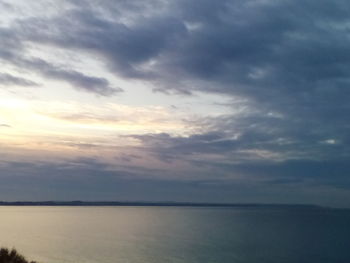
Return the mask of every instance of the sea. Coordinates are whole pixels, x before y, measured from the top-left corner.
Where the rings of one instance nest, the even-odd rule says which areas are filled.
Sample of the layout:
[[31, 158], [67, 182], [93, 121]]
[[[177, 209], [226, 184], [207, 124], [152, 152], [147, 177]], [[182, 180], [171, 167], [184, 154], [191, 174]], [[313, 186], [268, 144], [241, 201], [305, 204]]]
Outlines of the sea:
[[350, 210], [318, 208], [278, 207], [140, 207], [108, 207], [100, 206], [96, 207], [2, 206], [0, 210], [0, 246], [16, 249], [28, 259], [44, 263], [186, 263], [330, 263], [350, 263]]

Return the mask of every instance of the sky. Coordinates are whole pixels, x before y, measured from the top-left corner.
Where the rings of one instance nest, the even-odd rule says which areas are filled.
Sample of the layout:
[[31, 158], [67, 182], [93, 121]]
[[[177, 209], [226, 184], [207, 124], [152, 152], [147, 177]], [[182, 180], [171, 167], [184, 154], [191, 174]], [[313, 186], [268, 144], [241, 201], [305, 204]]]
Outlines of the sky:
[[23, 0], [0, 0], [0, 201], [70, 200], [173, 201], [247, 203], [304, 203], [338, 207], [350, 207], [350, 2], [343, 0], [119, 0], [39, 0], [30, 2]]

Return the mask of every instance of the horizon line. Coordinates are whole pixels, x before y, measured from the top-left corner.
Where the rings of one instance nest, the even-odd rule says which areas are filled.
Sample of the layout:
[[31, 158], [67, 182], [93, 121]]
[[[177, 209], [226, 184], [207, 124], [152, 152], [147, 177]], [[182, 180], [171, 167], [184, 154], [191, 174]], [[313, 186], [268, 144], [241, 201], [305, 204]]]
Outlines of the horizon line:
[[331, 208], [323, 206], [312, 204], [288, 203], [237, 203], [215, 202], [203, 202], [181, 201], [91, 201], [73, 200], [69, 201], [51, 200], [47, 200], [43, 201], [0, 201], [0, 206], [166, 206], [201, 207], [260, 207], [264, 206], [277, 207], [297, 207], [320, 208]]

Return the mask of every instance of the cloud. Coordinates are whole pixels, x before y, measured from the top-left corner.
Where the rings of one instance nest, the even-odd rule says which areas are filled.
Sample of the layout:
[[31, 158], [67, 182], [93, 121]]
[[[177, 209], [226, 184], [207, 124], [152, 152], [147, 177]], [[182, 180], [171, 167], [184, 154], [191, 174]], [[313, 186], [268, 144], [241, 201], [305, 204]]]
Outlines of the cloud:
[[38, 86], [40, 85], [30, 80], [19, 77], [14, 76], [10, 74], [4, 73], [0, 73], [0, 85], [2, 85], [6, 86], [10, 85], [25, 86], [23, 87], [30, 86]]
[[[341, 79], [346, 76], [346, 69], [340, 65], [348, 60], [345, 56], [340, 59], [339, 55], [347, 51], [347, 46], [333, 40], [346, 40], [343, 33], [346, 29], [344, 12], [348, 7], [347, 3], [339, 0], [330, 5], [325, 1], [308, 0], [303, 9], [297, 1], [267, 1], [260, 3], [253, 1], [221, 1], [217, 3], [203, 0], [200, 6], [194, 1], [164, 2], [162, 12], [148, 14], [146, 6], [159, 3], [155, 1], [140, 2], [135, 0], [129, 6], [122, 2], [113, 5], [119, 16], [111, 18], [111, 1], [91, 2], [79, 1], [78, 8], [68, 9], [67, 16], [54, 17], [49, 20], [54, 28], [46, 26], [48, 21], [43, 18], [33, 18], [21, 22], [21, 27], [31, 33], [27, 37], [33, 42], [40, 41], [78, 50], [87, 50], [102, 55], [118, 73], [131, 78], [155, 78], [166, 84], [170, 75], [183, 76], [177, 79], [178, 84], [183, 80], [207, 80], [222, 85], [208, 85], [207, 90], [229, 93], [238, 92], [251, 95], [259, 91], [265, 94], [270, 90], [295, 93], [318, 81], [329, 79]], [[169, 88], [181, 88], [181, 84]], [[81, 8], [82, 3], [86, 3], [85, 8]], [[194, 84], [193, 88], [203, 88]], [[306, 12], [308, 16], [300, 18]], [[319, 74], [325, 71], [329, 74]]]
[[[157, 84], [156, 89], [186, 91], [196, 90], [246, 96], [260, 103], [264, 103], [278, 110], [282, 110], [281, 105], [289, 104], [288, 110], [299, 111], [303, 105], [309, 110], [320, 101], [326, 104], [328, 95], [341, 101], [343, 97], [336, 94], [347, 94], [346, 84], [349, 80], [347, 66], [349, 59], [345, 54], [349, 53], [347, 42], [347, 17], [344, 10], [349, 10], [349, 5], [344, 1], [338, 0], [330, 4], [326, 1], [309, 0], [305, 3], [298, 1], [265, 1], [260, 3], [251, 1], [221, 1], [217, 3], [202, 1], [200, 7], [196, 1], [147, 1], [143, 2], [137, 1], [112, 3], [108, 1], [97, 2], [91, 1], [66, 2], [76, 7], [56, 11], [60, 15], [49, 17], [22, 18], [15, 23], [15, 36], [10, 29], [3, 29], [1, 33], [12, 36], [9, 41], [19, 40], [16, 46], [23, 46], [24, 41], [59, 46], [68, 49], [96, 54], [105, 60], [111, 71], [127, 78], [141, 78]], [[54, 76], [65, 76], [69, 79], [73, 79], [72, 74], [52, 72]], [[159, 5], [159, 12], [151, 11], [148, 6]], [[328, 106], [324, 106], [314, 111], [318, 114]], [[339, 107], [344, 106], [343, 101]]]
[[[308, 173], [318, 172], [319, 166], [312, 163], [291, 163], [286, 166], [291, 169], [285, 178], [280, 176], [280, 171], [286, 172], [284, 165], [271, 166], [264, 164], [253, 166], [239, 166], [234, 169], [252, 173], [259, 173], [264, 170], [268, 173], [273, 173], [274, 179], [269, 181], [265, 177], [262, 181], [252, 180], [200, 180], [193, 180], [189, 179], [183, 180], [164, 178], [141, 177], [132, 170], [110, 170], [108, 165], [93, 158], [79, 158], [62, 162], [1, 162], [0, 169], [0, 176], [2, 181], [0, 195], [0, 200], [75, 200], [80, 199], [87, 200], [148, 201], [171, 200], [178, 201], [215, 202], [257, 202], [276, 202], [276, 197], [280, 202], [293, 203], [313, 203], [326, 205], [348, 206], [349, 194], [344, 185], [337, 185], [333, 189], [329, 184], [338, 184], [336, 179], [330, 181], [330, 177], [324, 175], [329, 173], [336, 174], [332, 170], [333, 164], [323, 164], [325, 169], [319, 181], [313, 173], [308, 177], [300, 173], [300, 166], [307, 169]], [[343, 168], [348, 169], [348, 165], [343, 163]], [[327, 185], [326, 189], [322, 184]]]
[[[350, 9], [349, 5], [346, 1], [338, 0], [333, 2], [309, 0], [305, 2], [297, 1], [220, 1], [216, 3], [209, 1], [202, 1], [200, 7], [196, 1], [148, 1], [142, 2], [138, 1], [114, 3], [106, 0], [101, 2], [88, 1], [70, 2], [73, 6], [60, 11], [58, 16], [29, 18], [17, 21], [16, 27], [22, 38], [33, 43], [37, 42], [100, 57], [111, 71], [127, 79], [141, 79], [152, 84], [154, 89], [169, 92], [175, 91], [189, 94], [194, 91], [244, 97], [256, 107], [266, 112], [272, 111], [283, 115], [300, 127], [306, 126], [314, 132], [320, 128], [331, 137], [339, 133], [344, 134], [348, 121], [345, 116], [349, 115], [348, 99], [350, 95], [347, 87], [350, 80], [348, 70], [350, 62], [347, 34], [347, 21], [346, 10]], [[98, 90], [98, 86], [106, 87], [103, 80], [85, 79], [78, 73], [49, 69], [44, 72], [50, 77], [65, 79], [94, 92], [109, 94], [109, 89]], [[159, 5], [159, 11], [152, 11], [149, 7], [155, 4]]]
[[65, 69], [54, 66], [44, 61], [39, 59], [30, 60], [23, 63], [28, 67], [34, 69], [49, 78], [66, 81], [70, 83], [73, 87], [77, 89], [82, 90], [104, 96], [109, 96], [119, 92], [124, 91], [120, 88], [115, 88], [111, 87], [109, 81], [104, 78], [89, 76], [77, 71], [69, 69]]
[[[41, 58], [28, 56], [24, 42], [26, 38], [22, 30], [15, 27], [13, 29], [7, 28], [0, 28], [0, 37], [1, 35], [0, 46], [2, 49], [0, 52], [0, 58], [5, 62], [17, 67], [19, 70], [32, 72], [41, 74], [45, 78], [68, 82], [73, 88], [79, 90], [97, 94], [103, 96], [109, 96], [114, 95], [123, 91], [120, 87], [112, 87], [109, 81], [105, 78], [91, 76], [65, 66], [61, 66], [55, 65]], [[0, 74], [0, 83], [7, 85], [38, 86], [35, 82], [7, 74]]]
[[[75, 88], [105, 96], [110, 96], [122, 90], [112, 86], [107, 78], [93, 76], [68, 66], [62, 66], [31, 55], [27, 48], [28, 43], [38, 44], [73, 52], [96, 59], [103, 64], [105, 70], [125, 80], [141, 80], [156, 90], [170, 94], [174, 93], [218, 95], [224, 98], [232, 98], [231, 113], [213, 118], [205, 117], [187, 121], [188, 126], [193, 128], [190, 133], [179, 135], [164, 130], [144, 135], [137, 134], [128, 136], [141, 142], [138, 150], [168, 164], [180, 161], [195, 167], [206, 167], [207, 171], [201, 180], [210, 172], [214, 181], [231, 174], [246, 176], [248, 182], [251, 175], [256, 179], [261, 173], [261, 179], [268, 184], [290, 184], [317, 185], [349, 188], [347, 176], [350, 153], [349, 116], [350, 83], [349, 2], [344, 0], [292, 0], [278, 1], [232, 0], [214, 1], [208, 0], [150, 1], [65, 1], [49, 15], [38, 9], [36, 14], [13, 18], [7, 25], [0, 28], [0, 58], [20, 68], [39, 73], [46, 78], [66, 81]], [[109, 115], [81, 114], [76, 115], [64, 114], [55, 116], [60, 119], [102, 123], [116, 120]], [[6, 77], [4, 81], [19, 84], [23, 80]], [[242, 105], [237, 110], [236, 98], [242, 98]]]
[[[300, 188], [311, 189], [315, 188], [334, 189], [349, 191], [350, 187], [348, 156], [343, 157], [335, 154], [342, 152], [342, 146], [334, 149], [319, 149], [328, 146], [322, 145], [313, 150], [316, 154], [323, 151], [328, 151], [331, 156], [313, 156], [309, 154], [311, 146], [307, 145], [303, 147], [282, 143], [278, 149], [278, 142], [258, 138], [249, 142], [249, 138], [228, 138], [222, 133], [211, 133], [194, 135], [187, 137], [176, 137], [166, 134], [135, 135], [131, 137], [140, 140], [143, 144], [143, 155], [151, 155], [163, 162], [177, 164], [181, 161], [190, 165], [187, 173], [200, 182], [210, 181], [221, 185], [227, 183], [250, 185], [254, 188], [259, 187], [268, 189], [290, 187], [294, 189]], [[250, 189], [246, 194], [252, 194]]]
[[37, 58], [30, 59], [19, 59], [15, 62], [22, 67], [28, 69], [38, 72], [47, 78], [52, 79], [64, 81], [68, 82], [75, 89], [97, 94], [103, 96], [110, 96], [123, 91], [121, 88], [117, 88], [111, 87], [109, 82], [107, 79], [86, 75], [80, 72], [76, 71], [72, 69], [67, 69], [53, 65], [44, 60]]
[[141, 133], [146, 133], [153, 132], [160, 130], [171, 132], [184, 133], [187, 129], [187, 125], [183, 120], [183, 114], [175, 112], [163, 106], [134, 106], [118, 103], [105, 103], [102, 107], [94, 105], [87, 105], [83, 103], [63, 102], [58, 101], [54, 102], [36, 102], [33, 107], [35, 113], [45, 117], [49, 117], [52, 121], [58, 121], [61, 127], [69, 125], [83, 126], [86, 128], [93, 128], [104, 129], [118, 133], [118, 131]]
[[247, 162], [248, 164], [252, 160], [279, 161], [293, 160], [297, 159], [302, 160], [315, 160], [319, 161], [332, 160], [346, 160], [349, 158], [348, 137], [347, 133], [340, 133], [337, 126], [333, 128], [321, 127], [317, 130], [312, 129], [312, 121], [308, 124], [302, 122], [298, 119], [285, 118], [285, 117], [264, 112], [251, 112], [250, 114], [244, 115], [229, 115], [212, 118], [199, 119], [190, 121], [187, 125], [194, 125], [193, 133], [187, 136], [181, 135], [173, 135], [165, 133], [138, 135], [131, 135], [131, 137], [140, 141], [144, 146], [153, 151], [155, 155], [167, 160], [181, 158], [190, 158], [194, 155], [197, 159], [206, 154], [219, 156], [227, 162], [238, 163]]

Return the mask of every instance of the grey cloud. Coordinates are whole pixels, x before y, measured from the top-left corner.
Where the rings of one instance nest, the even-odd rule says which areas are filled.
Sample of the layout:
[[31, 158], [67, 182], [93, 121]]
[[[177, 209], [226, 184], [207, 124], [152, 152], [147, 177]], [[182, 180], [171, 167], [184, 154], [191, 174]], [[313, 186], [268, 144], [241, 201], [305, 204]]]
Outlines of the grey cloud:
[[236, 145], [235, 140], [225, 139], [224, 135], [219, 133], [212, 133], [192, 135], [188, 137], [173, 137], [168, 134], [165, 133], [161, 134], [135, 135], [130, 137], [141, 140], [144, 145], [159, 150], [164, 149], [163, 152], [168, 154], [175, 153], [181, 154], [206, 153], [213, 153], [218, 152], [224, 154], [228, 151], [235, 150]]
[[[164, 162], [171, 162], [181, 160], [188, 162], [193, 166], [201, 168], [202, 173], [214, 173], [213, 180], [218, 183], [225, 178], [234, 178], [244, 177], [243, 182], [254, 182], [258, 184], [273, 185], [289, 184], [298, 187], [332, 187], [340, 189], [350, 190], [350, 166], [348, 160], [348, 156], [340, 156], [336, 154], [342, 151], [343, 146], [331, 145], [321, 145], [320, 143], [310, 144], [303, 147], [295, 143], [291, 145], [283, 143], [277, 147], [278, 143], [273, 139], [262, 140], [259, 136], [245, 137], [233, 139], [227, 138], [225, 134], [221, 133], [208, 133], [206, 134], [194, 135], [187, 137], [174, 137], [167, 134], [151, 134], [142, 136], [138, 135], [132, 136], [143, 142], [144, 150]], [[263, 150], [279, 153], [284, 158], [269, 156], [266, 158], [260, 157], [256, 158], [254, 151]], [[323, 151], [329, 152], [328, 156], [311, 155], [312, 150], [316, 154]], [[209, 154], [209, 158], [203, 158], [204, 154]], [[293, 152], [292, 156], [289, 156], [291, 150]], [[232, 181], [241, 181], [236, 179]]]
[[[26, 49], [23, 43], [26, 39], [24, 33], [21, 29], [15, 28], [12, 30], [4, 28], [0, 28], [0, 37], [1, 35], [0, 45], [1, 49], [0, 54], [0, 58], [5, 62], [16, 66], [23, 70], [36, 72], [47, 78], [68, 82], [75, 89], [92, 93], [104, 96], [110, 96], [123, 91], [120, 87], [112, 87], [107, 79], [88, 75], [70, 68], [54, 65], [40, 58], [30, 57], [26, 56]], [[38, 86], [35, 82], [21, 78], [12, 76], [8, 74], [0, 74], [0, 83], [7, 84], [5, 85], [14, 84], [24, 86]]]
[[62, 80], [68, 81], [73, 87], [90, 92], [105, 96], [109, 96], [121, 91], [123, 89], [110, 87], [109, 81], [104, 78], [100, 78], [96, 77], [88, 76], [80, 72], [73, 70], [69, 70], [61, 69], [53, 67], [48, 67], [46, 64], [44, 69], [42, 63], [33, 63], [32, 66], [38, 66], [38, 69], [45, 75], [52, 78]]
[[[338, 127], [344, 127], [348, 121], [345, 117], [349, 111], [347, 100], [350, 95], [348, 91], [349, 46], [347, 36], [347, 11], [350, 7], [346, 1], [338, 0], [334, 2], [309, 0], [305, 1], [216, 1], [203, 1], [199, 4], [195, 1], [166, 1], [162, 4], [154, 1], [131, 1], [128, 5], [123, 1], [117, 3], [109, 1], [91, 2], [80, 1], [76, 6], [85, 6], [67, 10], [65, 15], [49, 19], [37, 18], [22, 21], [19, 25], [23, 32], [31, 32], [24, 37], [30, 40], [76, 50], [82, 50], [96, 54], [104, 58], [109, 68], [114, 72], [126, 78], [140, 78], [152, 82], [157, 90], [169, 91], [173, 90], [189, 93], [194, 90], [246, 97], [258, 106], [284, 113], [293, 119], [303, 115], [315, 122], [314, 130], [326, 119], [337, 119]], [[147, 7], [159, 4], [161, 12], [153, 12]], [[111, 10], [115, 10], [118, 16], [113, 16]]]
[[39, 86], [39, 84], [30, 80], [23, 78], [14, 76], [10, 74], [4, 73], [0, 73], [0, 85], [6, 85], [4, 86], [11, 85], [15, 85], [27, 87], [28, 86]]
[[36, 71], [40, 73], [44, 76], [53, 79], [65, 81], [71, 84], [73, 88], [84, 91], [93, 93], [104, 96], [109, 96], [122, 91], [122, 88], [117, 88], [111, 87], [109, 82], [106, 78], [93, 77], [71, 69], [67, 69], [56, 66], [49, 63], [41, 59], [34, 59], [21, 59], [17, 60], [17, 64], [29, 69]]
[[[258, 3], [254, 1], [222, 1], [215, 3], [211, 1], [201, 1], [200, 5], [195, 1], [165, 2], [163, 12], [141, 15], [142, 12], [151, 12], [145, 7], [161, 3], [154, 1], [131, 1], [130, 5], [122, 1], [117, 3], [109, 1], [95, 2], [79, 1], [76, 9], [69, 9], [65, 15], [48, 20], [43, 18], [33, 18], [24, 20], [19, 24], [26, 39], [54, 44], [68, 48], [83, 49], [102, 55], [116, 72], [126, 77], [151, 79], [164, 84], [163, 88], [181, 88], [188, 81], [209, 81], [212, 85], [192, 85], [185, 88], [245, 95], [266, 101], [269, 96], [276, 96], [287, 101], [311, 94], [317, 95], [316, 86], [329, 86], [329, 80], [336, 81], [337, 86], [343, 81], [347, 80], [348, 49], [345, 24], [348, 18], [343, 13], [350, 8], [346, 2], [338, 0], [330, 4], [325, 1], [308, 0], [303, 4], [297, 1], [269, 2]], [[104, 18], [112, 8], [119, 14], [115, 17]], [[169, 80], [177, 82], [169, 87]], [[132, 22], [124, 23], [123, 18]], [[145, 66], [150, 60], [153, 64]]]
[[138, 155], [134, 154], [123, 153], [116, 157], [117, 160], [121, 160], [120, 161], [129, 163], [133, 161], [133, 160], [137, 160], [142, 159], [142, 157]]
[[[330, 177], [324, 175], [337, 173], [332, 170], [333, 165], [328, 163], [322, 166], [327, 169], [322, 173], [322, 178], [319, 182], [314, 174], [318, 172], [319, 166], [311, 163], [292, 163], [285, 166], [292, 169], [285, 178], [278, 175], [280, 171], [287, 171], [280, 165], [270, 166], [266, 164], [258, 164], [254, 166], [238, 166], [234, 168], [236, 172], [241, 171], [252, 173], [258, 173], [262, 170], [273, 173], [273, 178], [269, 177], [270, 181], [266, 180], [259, 181], [221, 180], [178, 180], [150, 178], [145, 179], [130, 171], [109, 171], [106, 165], [94, 159], [83, 158], [59, 163], [39, 162], [34, 163], [28, 162], [9, 162], [0, 166], [0, 175], [2, 182], [0, 186], [0, 200], [9, 200], [82, 200], [150, 201], [162, 201], [166, 200], [179, 201], [214, 202], [261, 202], [269, 203], [278, 201], [288, 203], [311, 203], [327, 205], [349, 206], [349, 191], [334, 191], [329, 185]], [[300, 173], [298, 166], [305, 168], [310, 175], [311, 180]], [[308, 192], [304, 190], [305, 185], [300, 181], [307, 181]], [[343, 164], [343, 168], [349, 169], [349, 165]], [[321, 186], [327, 182], [327, 189]], [[337, 183], [334, 179], [330, 184]], [[348, 187], [344, 185], [340, 188]]]
[[[143, 63], [151, 59], [156, 61], [157, 70], [161, 69], [168, 76], [167, 71], [181, 73], [184, 78], [194, 77], [202, 79], [234, 82], [244, 87], [243, 93], [250, 86], [275, 84], [286, 86], [290, 80], [292, 86], [300, 85], [302, 81], [312, 80], [312, 72], [308, 71], [310, 65], [323, 67], [325, 62], [339, 62], [338, 54], [343, 54], [347, 49], [346, 45], [341, 44], [333, 45], [335, 39], [341, 40], [343, 28], [335, 27], [336, 23], [345, 23], [344, 10], [349, 7], [343, 0], [331, 5], [323, 2], [309, 0], [306, 5], [299, 5], [296, 1], [273, 2], [262, 4], [252, 1], [222, 1], [215, 3], [211, 1], [202, 1], [200, 5], [195, 1], [179, 1], [175, 4], [167, 1], [167, 9], [152, 16], [140, 16], [146, 6], [138, 1], [132, 1], [134, 12], [128, 15], [134, 15], [130, 25], [117, 21], [119, 17], [113, 17], [114, 21], [105, 19], [101, 16], [109, 12], [105, 8], [114, 6], [114, 10], [118, 10], [122, 19], [125, 8], [125, 2], [111, 4], [110, 0], [99, 2], [99, 6], [91, 1], [88, 8], [79, 8], [69, 11], [69, 16], [62, 19], [56, 18], [51, 21], [55, 30], [48, 28], [46, 20], [34, 19], [22, 22], [33, 36], [33, 42], [38, 36], [40, 41], [45, 41], [71, 48], [85, 48], [102, 54], [121, 71], [125, 70], [130, 73], [130, 77], [135, 77], [135, 70], [141, 76], [146, 76], [149, 72], [136, 69]], [[215, 85], [214, 89], [222, 89], [226, 92], [238, 91], [231, 86]], [[186, 30], [185, 23], [199, 24], [194, 30]], [[259, 76], [258, 70], [266, 68], [265, 76]], [[329, 65], [325, 68], [331, 73], [334, 65]], [[145, 1], [150, 5], [160, 3], [153, 1]], [[123, 65], [134, 69], [126, 70]], [[307, 12], [309, 16], [299, 17]], [[331, 38], [325, 41], [325, 34]], [[303, 77], [298, 83], [297, 76]], [[310, 69], [316, 72], [321, 68]], [[96, 11], [102, 9], [102, 15]], [[281, 80], [279, 73], [284, 73]], [[314, 49], [312, 45], [320, 46]], [[334, 72], [342, 73], [339, 69]], [[312, 12], [316, 8], [319, 12]], [[343, 61], [347, 57], [341, 56]], [[305, 52], [310, 52], [304, 57]]]
[[[258, 162], [246, 164], [216, 164], [218, 169], [228, 170], [234, 173], [244, 174], [258, 178], [265, 184], [274, 184], [278, 185], [283, 184], [293, 184], [301, 186], [331, 186], [336, 188], [350, 190], [350, 179], [348, 175], [350, 171], [350, 166], [346, 160], [315, 161], [311, 160], [289, 160], [284, 162]], [[209, 165], [204, 163], [203, 163], [200, 165]]]
[[8, 28], [0, 27], [0, 58], [5, 61], [10, 61], [16, 59], [18, 53], [23, 51], [23, 43], [22, 43], [20, 34], [17, 34], [15, 30], [11, 28]]
[[143, 64], [160, 55], [161, 51], [172, 45], [178, 41], [178, 37], [186, 33], [185, 27], [181, 21], [171, 17], [153, 17], [131, 26], [115, 21], [106, 20], [95, 13], [93, 6], [91, 10], [84, 9], [71, 11], [71, 13], [66, 15], [66, 19], [56, 18], [49, 22], [55, 25], [55, 29], [59, 33], [53, 35], [51, 29], [46, 27], [47, 21], [38, 19], [31, 19], [30, 22], [24, 21], [19, 25], [23, 29], [32, 33], [26, 37], [35, 42], [38, 40], [51, 44], [62, 46], [66, 48], [81, 49], [101, 55], [106, 59], [111, 70], [116, 73], [129, 78], [138, 78], [151, 79], [156, 77], [157, 73], [153, 70], [147, 70], [147, 68], [142, 68]]
[[[216, 154], [221, 156], [227, 160], [234, 162], [248, 162], [252, 158], [258, 158], [260, 153], [266, 155], [266, 158], [278, 161], [291, 159], [320, 160], [348, 159], [350, 155], [348, 144], [349, 138], [347, 133], [340, 133], [337, 127], [321, 127], [317, 130], [313, 129], [314, 123], [310, 119], [309, 124], [297, 119], [272, 116], [267, 117], [268, 113], [262, 112], [261, 114], [255, 113], [245, 116], [234, 116], [230, 115], [213, 118], [207, 118], [204, 120], [198, 120], [198, 133], [186, 137], [167, 134], [132, 135], [132, 137], [141, 141], [145, 147], [161, 158], [167, 160], [181, 158], [185, 159], [195, 155], [206, 154]], [[264, 155], [259, 158], [264, 160]], [[192, 121], [189, 125], [194, 125]]]

